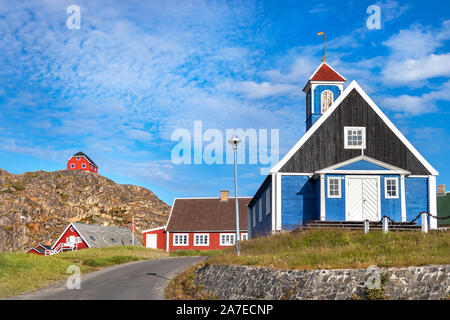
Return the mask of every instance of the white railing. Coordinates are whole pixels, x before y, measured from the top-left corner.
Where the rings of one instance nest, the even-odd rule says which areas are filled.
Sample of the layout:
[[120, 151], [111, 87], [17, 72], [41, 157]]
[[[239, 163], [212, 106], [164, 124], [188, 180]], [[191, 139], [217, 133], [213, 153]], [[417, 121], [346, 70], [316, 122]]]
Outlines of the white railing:
[[45, 256], [49, 255], [53, 255], [59, 253], [64, 250], [77, 250], [77, 244], [73, 243], [61, 243], [53, 249], [49, 249], [45, 250], [44, 254]]

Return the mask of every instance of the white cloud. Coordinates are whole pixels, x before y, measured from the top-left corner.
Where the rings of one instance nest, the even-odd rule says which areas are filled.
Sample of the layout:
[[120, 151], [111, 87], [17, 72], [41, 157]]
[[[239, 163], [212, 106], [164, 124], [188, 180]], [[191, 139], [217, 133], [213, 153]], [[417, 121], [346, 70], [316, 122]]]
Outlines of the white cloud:
[[249, 98], [253, 98], [258, 99], [285, 94], [293, 93], [298, 87], [289, 84], [275, 83], [265, 82], [257, 83], [253, 81], [242, 81], [234, 83], [230, 84], [229, 82], [226, 86], [232, 91], [237, 92], [245, 94]]
[[444, 22], [440, 28], [435, 30], [418, 25], [415, 25], [408, 29], [402, 30], [383, 44], [389, 48], [391, 52], [382, 71], [383, 79], [384, 82], [391, 85], [398, 85], [423, 86], [426, 84], [425, 80], [439, 77], [446, 77], [450, 76], [450, 53], [436, 53], [437, 49], [444, 45], [445, 41], [450, 40], [450, 20]]
[[435, 112], [437, 109], [436, 103], [439, 101], [450, 101], [450, 81], [445, 82], [438, 90], [432, 91], [419, 96], [403, 95], [396, 97], [386, 97], [381, 99], [383, 107], [385, 107], [393, 111], [401, 113], [405, 115], [419, 115], [421, 114]]

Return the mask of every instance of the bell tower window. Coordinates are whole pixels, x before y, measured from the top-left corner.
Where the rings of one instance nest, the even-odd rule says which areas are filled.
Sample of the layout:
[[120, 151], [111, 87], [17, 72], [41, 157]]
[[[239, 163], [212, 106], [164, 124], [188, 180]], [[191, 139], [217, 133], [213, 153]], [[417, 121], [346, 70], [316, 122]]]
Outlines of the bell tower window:
[[326, 112], [333, 102], [333, 94], [330, 90], [326, 90], [322, 92], [321, 97], [321, 113], [323, 114]]

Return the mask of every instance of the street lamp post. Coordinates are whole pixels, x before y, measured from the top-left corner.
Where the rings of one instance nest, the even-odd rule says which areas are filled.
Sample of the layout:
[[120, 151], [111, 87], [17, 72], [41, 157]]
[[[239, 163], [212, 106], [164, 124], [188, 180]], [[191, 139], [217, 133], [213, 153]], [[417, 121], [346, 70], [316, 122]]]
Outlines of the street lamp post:
[[236, 136], [234, 137], [228, 141], [233, 146], [234, 154], [234, 170], [235, 192], [235, 200], [236, 222], [236, 253], [238, 257], [240, 254], [240, 240], [239, 219], [239, 208], [238, 203], [237, 182], [237, 150], [238, 144], [242, 141]]

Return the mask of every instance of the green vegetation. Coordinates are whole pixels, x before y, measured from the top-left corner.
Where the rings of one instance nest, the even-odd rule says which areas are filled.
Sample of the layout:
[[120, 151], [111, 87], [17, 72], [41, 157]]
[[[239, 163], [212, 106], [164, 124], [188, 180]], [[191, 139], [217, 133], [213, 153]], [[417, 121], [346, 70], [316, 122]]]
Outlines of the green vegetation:
[[165, 290], [165, 295], [167, 299], [174, 300], [206, 300], [216, 299], [216, 297], [202, 291], [202, 286], [194, 284], [195, 276], [195, 271], [203, 267], [205, 263], [201, 263], [197, 265], [190, 268], [179, 274], [173, 279], [169, 283]]
[[158, 259], [169, 256], [162, 251], [133, 246], [126, 246], [122, 247], [112, 247], [85, 249], [77, 251], [64, 252], [53, 256], [40, 256], [33, 254], [13, 252], [15, 253], [0, 253], [0, 298], [19, 294], [24, 292], [42, 287], [56, 281], [66, 278], [71, 275], [66, 273], [68, 266], [75, 264], [79, 266], [82, 274], [88, 272], [95, 271], [102, 267], [110, 266], [134, 261]]
[[174, 257], [181, 256], [214, 256], [222, 254], [222, 251], [220, 250], [178, 250], [170, 252], [170, 256], [176, 256]]
[[211, 257], [206, 262], [212, 264], [234, 264], [258, 266], [286, 269], [328, 269], [351, 268], [366, 268], [372, 265], [384, 267], [419, 266], [423, 265], [444, 264], [450, 264], [450, 232], [432, 232], [425, 234], [416, 231], [412, 232], [392, 232], [386, 235], [376, 230], [365, 235], [362, 231], [348, 231], [327, 229], [325, 230], [314, 230], [292, 233], [284, 233], [264, 238], [253, 239], [242, 243], [240, 257], [236, 256], [233, 248], [225, 249], [222, 254]]

